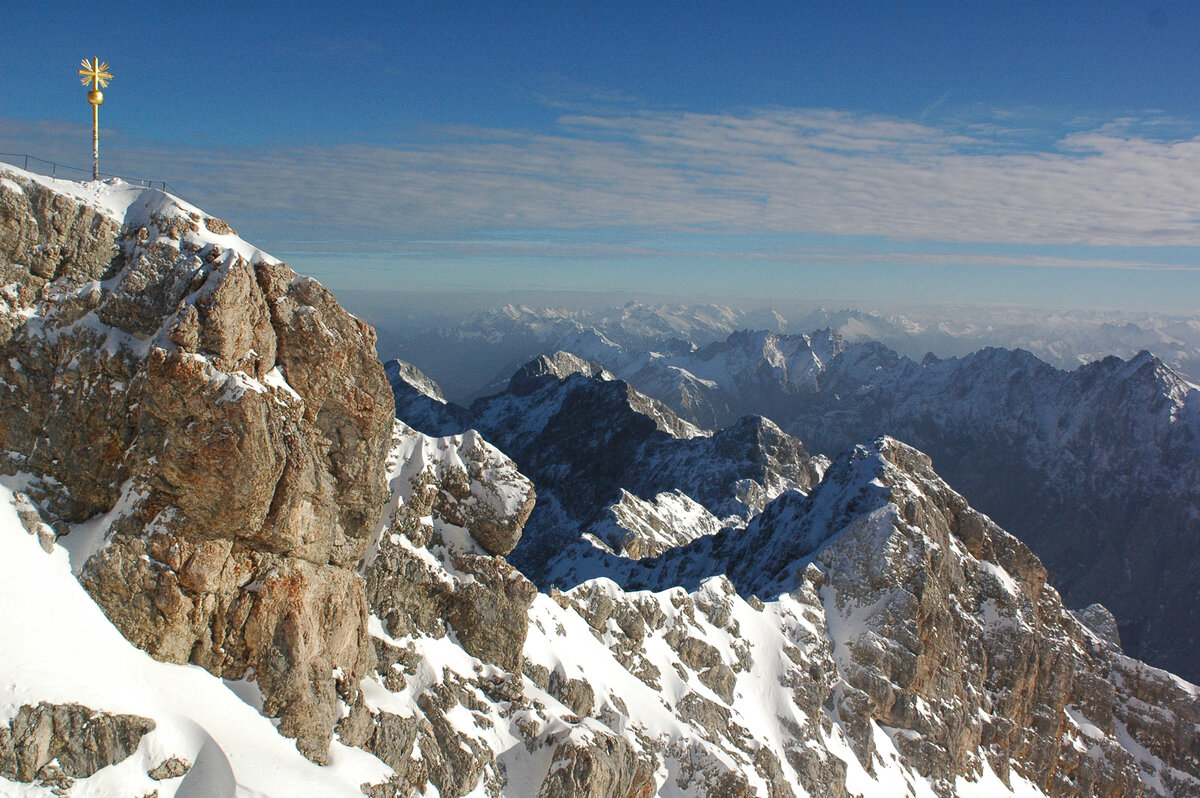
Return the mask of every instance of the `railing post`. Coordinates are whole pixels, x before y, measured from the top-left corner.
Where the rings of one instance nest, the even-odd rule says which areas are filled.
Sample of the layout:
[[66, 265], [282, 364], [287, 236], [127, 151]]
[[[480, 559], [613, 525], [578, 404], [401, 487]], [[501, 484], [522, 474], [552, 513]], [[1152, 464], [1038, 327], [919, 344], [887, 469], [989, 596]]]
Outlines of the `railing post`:
[[[35, 166], [39, 164], [51, 166], [50, 176], [57, 179], [57, 170], [60, 165], [69, 172], [78, 171], [87, 171], [76, 167], [62, 164], [22, 153], [0, 153], [0, 161], [11, 158], [8, 163], [15, 165], [17, 159], [21, 159], [25, 170], [29, 172], [31, 161]], [[146, 178], [129, 177], [120, 179], [131, 182], [153, 189], [156, 183], [161, 186], [163, 193], [170, 191], [169, 187], [165, 180], [156, 181]], [[94, 172], [94, 179], [98, 179], [100, 173]], [[39, 167], [41, 174], [45, 174], [44, 168]], [[119, 176], [103, 173], [111, 177], [119, 177]], [[69, 177], [63, 179], [73, 179]]]

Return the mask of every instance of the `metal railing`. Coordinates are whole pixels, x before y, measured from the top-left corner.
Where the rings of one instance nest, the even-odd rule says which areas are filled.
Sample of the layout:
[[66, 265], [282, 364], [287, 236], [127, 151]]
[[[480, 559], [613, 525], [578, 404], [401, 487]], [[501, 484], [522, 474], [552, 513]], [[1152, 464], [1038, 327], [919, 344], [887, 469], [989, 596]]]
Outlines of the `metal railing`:
[[[83, 173], [90, 180], [92, 170], [57, 163], [26, 154], [0, 153], [0, 160], [15, 166], [20, 166], [26, 171], [33, 171], [57, 178], [59, 171]], [[165, 192], [170, 190], [166, 182], [159, 180], [150, 180], [100, 172], [100, 177], [117, 178], [132, 184], [136, 184], [152, 188], [158, 188]], [[74, 179], [65, 176], [64, 179]]]

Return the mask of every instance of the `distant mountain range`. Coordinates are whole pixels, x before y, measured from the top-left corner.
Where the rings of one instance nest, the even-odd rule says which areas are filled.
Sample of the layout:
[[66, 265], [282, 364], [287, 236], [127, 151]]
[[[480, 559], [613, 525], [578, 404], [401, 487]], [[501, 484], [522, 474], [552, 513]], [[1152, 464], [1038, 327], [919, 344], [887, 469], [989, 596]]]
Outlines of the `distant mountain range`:
[[568, 341], [590, 332], [624, 349], [675, 354], [723, 340], [738, 330], [765, 330], [780, 333], [805, 333], [829, 327], [849, 342], [877, 341], [919, 362], [929, 351], [942, 358], [965, 355], [988, 346], [1027, 350], [1051, 365], [1068, 370], [1113, 354], [1126, 359], [1145, 349], [1188, 378], [1200, 381], [1200, 318], [1165, 314], [1082, 310], [1059, 311], [1006, 307], [974, 306], [915, 309], [887, 313], [854, 309], [786, 311], [767, 309], [747, 311], [716, 305], [649, 304], [633, 302], [619, 307], [593, 311], [508, 305], [458, 318], [379, 319], [380, 350], [385, 360], [396, 356], [414, 364], [437, 381], [452, 399], [461, 402], [499, 391], [516, 368], [540, 354], [561, 350], [573, 351]]

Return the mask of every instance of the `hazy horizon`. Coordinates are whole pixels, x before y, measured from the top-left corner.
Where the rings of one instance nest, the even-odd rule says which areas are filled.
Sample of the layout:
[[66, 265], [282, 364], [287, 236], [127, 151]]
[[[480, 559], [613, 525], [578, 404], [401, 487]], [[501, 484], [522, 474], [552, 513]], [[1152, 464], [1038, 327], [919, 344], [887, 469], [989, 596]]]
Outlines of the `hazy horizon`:
[[[166, 181], [181, 197], [230, 222], [248, 240], [338, 290], [484, 291], [537, 290], [837, 301], [977, 302], [1195, 312], [1200, 306], [1200, 77], [1200, 7], [1122, 2], [1076, 5], [943, 2], [835, 4], [456, 3], [408, 5], [400, 15], [386, 8], [318, 2], [282, 7], [238, 2], [212, 7], [162, 0], [131, 39], [126, 17], [71, 3], [52, 22], [37, 5], [8, 9], [6, 78], [0, 89], [0, 149], [87, 168], [91, 153], [90, 111], [74, 71], [83, 56], [107, 60], [114, 76], [100, 114], [102, 171]], [[143, 41], [174, 41], [182, 29], [204, 40], [203, 59], [191, 48], [145, 47]]]

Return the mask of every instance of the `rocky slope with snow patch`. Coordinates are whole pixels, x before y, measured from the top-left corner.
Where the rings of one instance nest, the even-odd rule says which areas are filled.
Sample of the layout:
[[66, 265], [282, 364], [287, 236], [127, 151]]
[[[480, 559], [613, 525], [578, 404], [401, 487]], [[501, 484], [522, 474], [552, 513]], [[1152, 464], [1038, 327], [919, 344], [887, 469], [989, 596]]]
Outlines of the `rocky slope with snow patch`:
[[[400, 425], [396, 434], [424, 465], [393, 465], [394, 508], [375, 566], [392, 582], [371, 594], [383, 620], [373, 631], [381, 666], [363, 685], [370, 717], [361, 721], [375, 750], [397, 773], [371, 795], [404, 795], [433, 783], [444, 797], [481, 789], [485, 794], [554, 796], [797, 796], [1200, 795], [1200, 689], [1123, 655], [1064, 609], [1036, 556], [950, 490], [920, 453], [889, 438], [858, 448], [833, 464], [808, 496], [792, 491], [779, 497], [747, 528], [704, 537], [651, 558], [608, 557], [606, 572], [563, 591], [540, 592], [479, 545], [468, 516], [451, 523], [431, 497], [468, 438], [428, 439]], [[471, 590], [479, 601], [522, 620], [494, 631], [506, 643], [499, 652], [462, 641], [474, 613], [450, 609]], [[519, 497], [522, 478], [496, 454], [485, 454], [500, 482]], [[429, 762], [454, 765], [439, 776]]]

